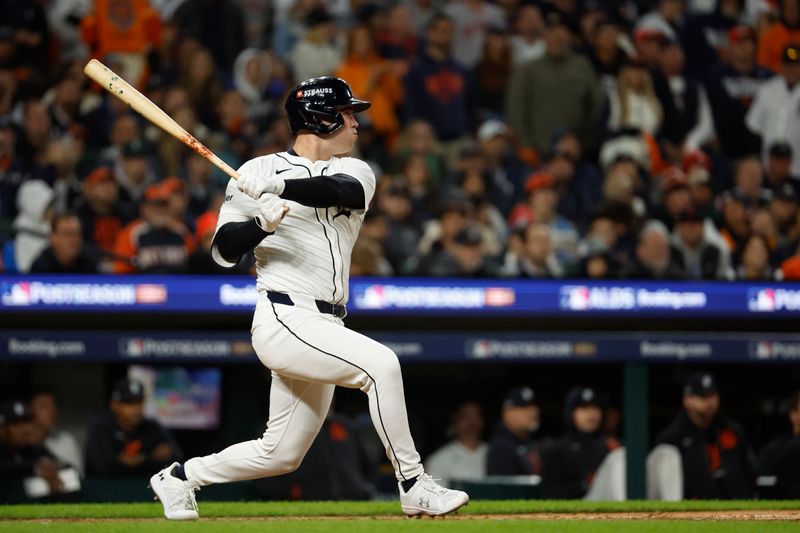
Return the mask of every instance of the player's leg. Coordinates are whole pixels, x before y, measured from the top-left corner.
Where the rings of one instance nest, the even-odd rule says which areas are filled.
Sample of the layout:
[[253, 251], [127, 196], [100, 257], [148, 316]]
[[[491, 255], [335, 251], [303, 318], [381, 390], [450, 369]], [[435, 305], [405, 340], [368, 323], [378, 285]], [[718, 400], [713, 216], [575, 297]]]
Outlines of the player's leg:
[[198, 517], [194, 494], [196, 488], [214, 483], [220, 483], [274, 476], [290, 472], [296, 469], [321, 428], [330, 407], [335, 386], [330, 384], [314, 383], [273, 374], [270, 395], [269, 422], [262, 438], [235, 444], [218, 453], [190, 459], [183, 466], [174, 463], [151, 478], [151, 486], [164, 506], [165, 516], [170, 519], [194, 519]]
[[368, 395], [371, 417], [397, 475], [404, 512], [408, 514], [445, 514], [467, 503], [469, 497], [463, 492], [444, 489], [425, 474], [410, 433], [406, 409], [401, 369], [396, 354], [387, 347], [365, 336], [344, 327], [341, 321], [332, 317], [292, 306], [273, 304], [260, 310], [272, 314], [273, 321], [265, 316], [253, 331], [254, 345], [264, 344], [259, 339], [281, 339], [280, 345], [288, 349], [267, 351], [258, 354], [264, 364], [285, 375], [313, 381], [323, 381], [351, 388], [359, 388]]

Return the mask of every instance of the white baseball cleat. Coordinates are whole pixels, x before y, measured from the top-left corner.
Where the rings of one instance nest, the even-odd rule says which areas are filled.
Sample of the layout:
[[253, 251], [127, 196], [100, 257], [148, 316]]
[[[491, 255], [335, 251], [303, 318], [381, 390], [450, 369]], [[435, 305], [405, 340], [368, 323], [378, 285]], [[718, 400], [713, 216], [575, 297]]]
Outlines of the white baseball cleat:
[[440, 485], [430, 475], [423, 473], [418, 478], [416, 482], [406, 494], [401, 484], [399, 487], [402, 512], [409, 516], [423, 515], [436, 516], [441, 516], [455, 511], [469, 502], [469, 497], [465, 492], [446, 488]]
[[171, 474], [172, 470], [180, 464], [176, 462], [151, 477], [149, 486], [163, 506], [165, 517], [170, 520], [197, 520], [199, 516], [194, 492], [198, 489], [187, 482]]

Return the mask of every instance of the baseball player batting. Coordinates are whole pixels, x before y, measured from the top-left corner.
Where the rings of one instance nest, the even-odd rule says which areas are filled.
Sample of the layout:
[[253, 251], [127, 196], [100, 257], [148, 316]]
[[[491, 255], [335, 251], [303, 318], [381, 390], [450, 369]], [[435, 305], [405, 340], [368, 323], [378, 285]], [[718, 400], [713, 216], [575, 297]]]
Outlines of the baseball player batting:
[[358, 123], [354, 115], [369, 108], [369, 102], [354, 98], [348, 84], [339, 78], [323, 77], [304, 81], [290, 92], [285, 105], [295, 142], [292, 150], [251, 159], [239, 168], [240, 180], [230, 180], [221, 209], [211, 252], [218, 264], [232, 267], [245, 254], [255, 249], [259, 295], [251, 330], [255, 353], [272, 374], [267, 429], [261, 438], [232, 445], [218, 453], [173, 464], [151, 477], [150, 486], [163, 505], [167, 520], [191, 520], [199, 518], [194, 492], [197, 488], [211, 484], [289, 474], [298, 467], [326, 418], [336, 385], [361, 390], [368, 395], [371, 418], [397, 475], [402, 512], [408, 515], [445, 515], [468, 503], [468, 494], [442, 487], [425, 472], [409, 430], [400, 364], [394, 351], [344, 326], [351, 252], [377, 183], [373, 172], [364, 161], [342, 155], [350, 153], [356, 141]]

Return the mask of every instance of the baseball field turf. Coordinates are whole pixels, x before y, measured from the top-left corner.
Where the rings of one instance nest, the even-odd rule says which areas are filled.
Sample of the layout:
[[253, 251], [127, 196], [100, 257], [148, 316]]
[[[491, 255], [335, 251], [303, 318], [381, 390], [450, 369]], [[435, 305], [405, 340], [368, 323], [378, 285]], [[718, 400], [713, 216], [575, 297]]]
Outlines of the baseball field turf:
[[593, 533], [598, 532], [728, 532], [800, 532], [800, 501], [702, 501], [676, 502], [490, 501], [475, 501], [454, 516], [434, 519], [408, 519], [402, 515], [396, 501], [362, 502], [200, 502], [201, 521], [186, 523], [167, 522], [161, 518], [161, 507], [158, 503], [17, 505], [0, 506], [0, 531], [43, 533], [48, 532], [155, 532], [177, 531], [208, 532], [338, 532], [466, 532], [525, 531]]

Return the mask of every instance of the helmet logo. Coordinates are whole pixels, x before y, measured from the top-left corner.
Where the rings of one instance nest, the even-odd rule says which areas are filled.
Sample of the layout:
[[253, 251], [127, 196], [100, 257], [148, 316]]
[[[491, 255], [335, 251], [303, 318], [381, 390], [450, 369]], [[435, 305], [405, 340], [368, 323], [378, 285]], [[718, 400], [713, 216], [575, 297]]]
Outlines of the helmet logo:
[[301, 90], [298, 90], [296, 93], [296, 98], [302, 98], [304, 94], [305, 93]]
[[[311, 97], [310, 96], [326, 94], [330, 94], [335, 93], [333, 89], [329, 87], [319, 87], [315, 88], [307, 89], [303, 91], [301, 96]], [[300, 92], [302, 91], [297, 91]]]

